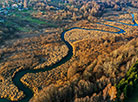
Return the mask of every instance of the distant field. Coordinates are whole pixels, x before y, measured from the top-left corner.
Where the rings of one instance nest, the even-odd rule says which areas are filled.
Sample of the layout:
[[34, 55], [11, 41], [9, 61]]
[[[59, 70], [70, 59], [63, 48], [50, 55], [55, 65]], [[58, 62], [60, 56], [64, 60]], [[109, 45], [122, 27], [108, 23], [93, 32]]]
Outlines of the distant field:
[[48, 21], [44, 19], [39, 19], [32, 16], [30, 12], [34, 12], [31, 10], [27, 11], [16, 11], [16, 12], [14, 11], [10, 13], [9, 12], [9, 16], [7, 16], [5, 21], [5, 25], [8, 25], [16, 27], [16, 29], [20, 30], [18, 31], [29, 32], [29, 31], [34, 29], [38, 29], [43, 28], [40, 26], [44, 25], [46, 27], [57, 27], [57, 25], [53, 23], [51, 23]]

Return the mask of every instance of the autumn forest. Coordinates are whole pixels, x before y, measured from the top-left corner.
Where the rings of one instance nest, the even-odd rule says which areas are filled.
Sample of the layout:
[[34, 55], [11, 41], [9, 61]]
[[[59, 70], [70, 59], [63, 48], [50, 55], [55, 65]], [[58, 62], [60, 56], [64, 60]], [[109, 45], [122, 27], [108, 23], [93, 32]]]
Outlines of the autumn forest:
[[138, 100], [138, 27], [138, 0], [0, 0], [0, 102], [137, 102]]

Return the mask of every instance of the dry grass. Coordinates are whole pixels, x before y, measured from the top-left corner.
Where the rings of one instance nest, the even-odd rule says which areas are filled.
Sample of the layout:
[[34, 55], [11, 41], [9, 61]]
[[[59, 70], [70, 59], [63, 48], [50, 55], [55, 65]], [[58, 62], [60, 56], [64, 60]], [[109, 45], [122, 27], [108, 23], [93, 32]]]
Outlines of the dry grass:
[[15, 74], [17, 72], [20, 70], [27, 69], [35, 69], [44, 68], [47, 66], [49, 66], [59, 61], [65, 56], [66, 56], [68, 52], [68, 48], [65, 45], [61, 40], [59, 34], [55, 33], [49, 33], [49, 34], [41, 36], [34, 37], [24, 38], [17, 40], [13, 40], [9, 45], [9, 41], [6, 47], [0, 49], [0, 53], [1, 57], [0, 62], [0, 72], [1, 78], [0, 87], [0, 94], [1, 98], [9, 98], [14, 101], [19, 99], [23, 97], [23, 92], [20, 92], [17, 88], [12, 82], [12, 78]]

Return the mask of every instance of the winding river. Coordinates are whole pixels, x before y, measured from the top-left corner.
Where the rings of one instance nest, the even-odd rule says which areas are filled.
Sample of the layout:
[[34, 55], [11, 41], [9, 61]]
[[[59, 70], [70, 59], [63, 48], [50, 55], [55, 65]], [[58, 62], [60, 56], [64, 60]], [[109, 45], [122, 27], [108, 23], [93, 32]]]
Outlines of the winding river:
[[[52, 69], [57, 67], [63, 64], [69, 60], [70, 60], [73, 55], [73, 49], [70, 43], [66, 41], [64, 37], [65, 33], [74, 29], [78, 29], [89, 30], [93, 30], [98, 31], [111, 33], [116, 34], [126, 33], [125, 32], [124, 30], [117, 27], [116, 27], [109, 25], [101, 24], [103, 25], [111, 27], [119, 30], [118, 32], [114, 32], [101, 30], [95, 29], [88, 29], [75, 27], [70, 29], [63, 32], [62, 31], [61, 38], [64, 43], [65, 43], [69, 50], [67, 55], [60, 61], [53, 65], [45, 68], [46, 69], [31, 69], [33, 70], [29, 69], [21, 70], [15, 74], [15, 75], [12, 80], [14, 84], [18, 87], [18, 89], [24, 92], [25, 96], [24, 98], [18, 101], [14, 101], [17, 102], [27, 102], [32, 98], [34, 93], [33, 92], [33, 91], [23, 84], [20, 80], [25, 74], [29, 73], [33, 73], [44, 72], [49, 70], [53, 70]], [[138, 25], [135, 21], [134, 16], [134, 14], [131, 14], [133, 19], [132, 18], [132, 22], [135, 24], [129, 24], [118, 22], [116, 23], [120, 23], [125, 25], [134, 26], [138, 26]], [[4, 99], [0, 99], [0, 102], [11, 102], [10, 100], [6, 99], [2, 98]], [[102, 23], [97, 23], [100, 24]]]

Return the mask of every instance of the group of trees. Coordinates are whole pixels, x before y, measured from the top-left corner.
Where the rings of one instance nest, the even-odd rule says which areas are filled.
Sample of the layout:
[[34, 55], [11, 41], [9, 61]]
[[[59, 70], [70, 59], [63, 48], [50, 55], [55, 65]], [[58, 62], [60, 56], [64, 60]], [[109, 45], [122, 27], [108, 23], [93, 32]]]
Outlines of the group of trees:
[[[86, 19], [91, 21], [96, 20], [95, 17], [100, 17], [104, 13], [106, 8], [111, 8], [118, 11], [119, 10], [124, 10], [126, 6], [129, 6], [138, 7], [138, 3], [137, 0], [6, 0], [4, 4], [4, 0], [3, 2], [2, 5], [8, 5], [12, 2], [13, 3], [21, 3], [25, 9], [30, 7], [38, 10], [42, 10], [47, 12], [51, 10], [57, 10], [53, 16], [54, 16], [56, 20], [58, 19], [62, 20], [67, 19], [73, 19], [71, 20], [76, 21], [82, 19]], [[47, 17], [50, 18], [52, 17]], [[53, 17], [52, 18], [53, 20]]]
[[[41, 0], [37, 0], [33, 1], [30, 1], [30, 4], [28, 5], [32, 6], [36, 9], [42, 10], [46, 10], [46, 12], [50, 11], [52, 8], [52, 11], [54, 7], [58, 7], [59, 8], [55, 13], [53, 16], [54, 17], [48, 17], [56, 20], [67, 20], [67, 19], [75, 21], [83, 19], [86, 19], [92, 21], [96, 20], [96, 18], [102, 16], [102, 15], [105, 11], [106, 8], [113, 8], [111, 9], [118, 11], [123, 10], [126, 8], [124, 7], [131, 6], [136, 7], [138, 6], [138, 2], [134, 0], [122, 0], [124, 1], [118, 0], [59, 0], [59, 1], [56, 5], [52, 0], [50, 1], [46, 1], [48, 2]], [[52, 4], [53, 3], [52, 7], [50, 4]]]
[[123, 95], [124, 98], [128, 98], [128, 96], [132, 95], [133, 92], [136, 88], [137, 90], [138, 77], [137, 73], [138, 75], [138, 68], [137, 70], [138, 66], [138, 60], [137, 63], [130, 68], [125, 77], [126, 78], [124, 78], [119, 82], [117, 86], [118, 92], [118, 99], [122, 97]]
[[[18, 30], [16, 28], [9, 25], [6, 25], [2, 23], [0, 23], [0, 41], [1, 45], [6, 39], [11, 39], [9, 38], [15, 37], [15, 32]], [[0, 19], [2, 18], [1, 16]]]
[[[24, 7], [25, 8], [36, 6], [41, 3], [42, 4], [44, 4], [46, 6], [47, 5], [47, 1], [50, 2], [51, 0], [4, 0], [6, 1], [2, 1], [0, 2], [1, 6], [6, 7], [4, 6], [8, 6], [14, 3], [17, 3], [15, 4], [20, 3], [21, 3]], [[41, 6], [42, 6], [43, 5], [41, 5]]]
[[128, 5], [131, 6], [138, 7], [138, 1], [136, 0], [6, 0], [2, 2], [0, 2], [0, 3], [7, 4], [13, 2], [18, 3], [22, 3], [26, 9], [26, 7], [34, 7], [39, 5], [40, 6], [44, 6], [46, 7], [48, 3], [55, 3], [56, 1], [56, 6], [62, 6], [60, 5], [65, 6], [62, 8], [67, 8], [65, 7], [66, 5], [67, 4], [72, 5], [77, 7], [77, 9], [78, 7], [81, 12], [83, 8], [84, 12], [85, 11], [92, 13], [92, 14], [97, 16], [98, 15], [94, 14], [98, 12], [99, 15], [99, 12], [103, 10], [103, 8], [108, 8], [106, 7], [114, 8], [116, 10], [120, 10], [124, 7]]
[[[137, 70], [138, 64], [136, 64], [130, 68], [132, 64], [132, 63], [136, 63], [137, 55], [137, 51], [136, 51], [138, 43], [135, 41], [138, 39], [133, 39], [133, 40], [129, 42], [117, 49], [112, 52], [108, 55], [99, 56], [89, 65], [83, 69], [83, 66], [77, 66], [79, 67], [75, 66], [80, 62], [77, 60], [75, 65], [73, 63], [69, 68], [67, 74], [67, 82], [63, 82], [64, 84], [58, 86], [54, 84], [52, 84], [44, 88], [35, 95], [30, 101], [31, 102], [55, 102], [55, 101], [59, 102], [63, 101], [64, 102], [103, 102], [116, 100], [119, 94], [119, 98], [123, 91], [124, 96], [125, 95], [126, 95], [133, 91], [133, 85], [136, 85], [138, 80], [137, 74]], [[126, 73], [126, 71], [128, 71], [125, 77], [122, 81], [118, 81], [125, 76], [121, 76], [121, 73]], [[108, 38], [108, 43], [112, 43], [112, 39], [110, 42]], [[38, 76], [44, 76], [44, 72], [42, 75], [42, 73]], [[117, 86], [113, 85], [117, 82]], [[122, 101], [123, 99], [123, 95], [121, 97]], [[125, 69], [121, 68], [125, 66]], [[132, 50], [128, 50], [126, 49], [131, 49]], [[36, 79], [35, 77], [32, 79]], [[118, 43], [119, 39], [117, 42]]]
[[12, 4], [16, 4], [20, 3], [20, 5], [21, 5], [25, 8], [27, 8], [28, 2], [30, 0], [4, 0], [6, 1], [1, 1], [0, 4], [1, 8], [2, 6], [3, 8], [12, 6]]

